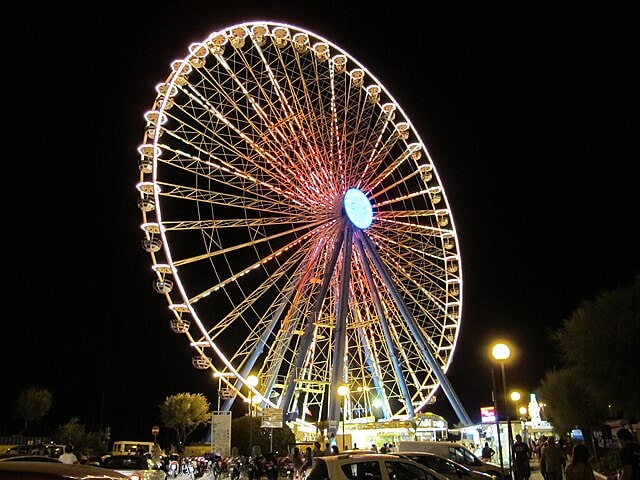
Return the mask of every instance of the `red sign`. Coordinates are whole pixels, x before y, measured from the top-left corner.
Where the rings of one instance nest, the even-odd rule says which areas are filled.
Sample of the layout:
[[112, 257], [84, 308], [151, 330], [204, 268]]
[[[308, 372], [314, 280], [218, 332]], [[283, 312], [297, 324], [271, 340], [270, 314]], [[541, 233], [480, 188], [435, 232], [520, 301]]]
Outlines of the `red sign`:
[[158, 435], [160, 430], [159, 427], [160, 426], [153, 426], [151, 431], [154, 436]]
[[492, 405], [488, 407], [481, 407], [481, 423], [494, 423], [496, 420], [495, 413], [495, 409]]

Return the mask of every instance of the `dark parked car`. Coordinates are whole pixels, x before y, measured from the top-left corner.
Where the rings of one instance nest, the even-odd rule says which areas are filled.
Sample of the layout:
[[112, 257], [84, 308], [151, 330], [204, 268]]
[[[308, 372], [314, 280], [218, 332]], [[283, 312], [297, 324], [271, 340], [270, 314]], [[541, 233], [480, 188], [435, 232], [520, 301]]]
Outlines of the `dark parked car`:
[[473, 470], [466, 466], [456, 462], [446, 457], [430, 452], [399, 452], [395, 454], [408, 458], [424, 465], [444, 475], [450, 480], [494, 480], [493, 476], [485, 473]]
[[4, 454], [0, 456], [0, 462], [9, 461], [21, 461], [44, 462], [51, 462], [62, 463], [58, 459], [45, 456], [41, 455], [22, 455]]
[[4, 461], [0, 463], [0, 480], [15, 480], [19, 478], [55, 480], [111, 480], [130, 479], [126, 476], [115, 471], [86, 465], [71, 465], [60, 462], [26, 461]]

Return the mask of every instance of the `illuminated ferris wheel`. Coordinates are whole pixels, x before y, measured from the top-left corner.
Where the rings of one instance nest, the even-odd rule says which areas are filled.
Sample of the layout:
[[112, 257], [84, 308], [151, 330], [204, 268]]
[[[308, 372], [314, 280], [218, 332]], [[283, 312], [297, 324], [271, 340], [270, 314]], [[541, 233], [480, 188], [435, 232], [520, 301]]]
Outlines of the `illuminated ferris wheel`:
[[[138, 205], [142, 213], [143, 248], [151, 255], [154, 289], [165, 297], [171, 311], [171, 329], [185, 336], [194, 349], [194, 366], [212, 371], [228, 396], [222, 408], [228, 411], [236, 398], [251, 399], [261, 408], [280, 408], [288, 420], [337, 422], [342, 417], [411, 418], [430, 404], [441, 387], [463, 422], [471, 423], [444, 375], [452, 360], [460, 327], [462, 280], [457, 235], [445, 193], [433, 163], [417, 132], [392, 96], [368, 70], [339, 47], [318, 35], [290, 25], [266, 22], [240, 24], [221, 30], [190, 46], [187, 57], [173, 62], [166, 80], [158, 86], [152, 109], [145, 114], [146, 128], [139, 158]], [[257, 386], [246, 380], [255, 374]]]

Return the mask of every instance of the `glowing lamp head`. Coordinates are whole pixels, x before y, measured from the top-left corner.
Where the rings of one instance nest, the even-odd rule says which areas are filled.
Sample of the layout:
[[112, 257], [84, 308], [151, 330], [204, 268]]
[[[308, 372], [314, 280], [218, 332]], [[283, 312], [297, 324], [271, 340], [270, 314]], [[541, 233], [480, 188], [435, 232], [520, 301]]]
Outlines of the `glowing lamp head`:
[[507, 360], [510, 356], [510, 350], [509, 346], [503, 343], [499, 343], [494, 345], [492, 349], [492, 354], [493, 358], [499, 361], [503, 361]]
[[258, 380], [257, 376], [253, 375], [249, 375], [246, 380], [247, 385], [251, 387], [254, 387], [258, 385]]

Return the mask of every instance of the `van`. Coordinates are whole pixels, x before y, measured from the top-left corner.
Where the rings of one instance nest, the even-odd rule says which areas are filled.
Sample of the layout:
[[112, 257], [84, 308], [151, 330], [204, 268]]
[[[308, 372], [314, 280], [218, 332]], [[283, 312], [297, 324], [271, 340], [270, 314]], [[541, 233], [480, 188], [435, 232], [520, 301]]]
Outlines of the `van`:
[[154, 445], [154, 442], [136, 441], [117, 441], [113, 443], [112, 450], [112, 455], [130, 455], [150, 453]]
[[475, 455], [463, 445], [455, 442], [435, 441], [400, 441], [398, 444], [398, 453], [407, 452], [431, 452], [453, 460], [474, 470], [489, 474], [498, 479], [502, 479], [502, 469], [500, 465], [483, 461]]

